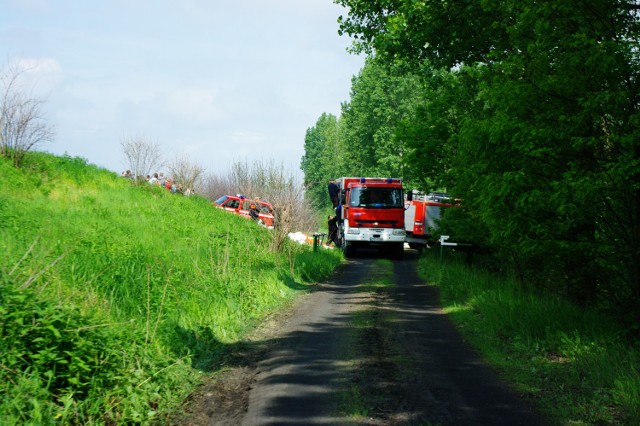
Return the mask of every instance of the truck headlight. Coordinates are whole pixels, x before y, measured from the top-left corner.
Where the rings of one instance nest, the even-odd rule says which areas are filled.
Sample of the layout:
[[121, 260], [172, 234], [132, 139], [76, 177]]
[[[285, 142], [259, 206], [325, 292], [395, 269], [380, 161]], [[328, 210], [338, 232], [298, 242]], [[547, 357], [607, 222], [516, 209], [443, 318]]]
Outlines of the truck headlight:
[[406, 231], [403, 229], [395, 229], [392, 231], [392, 235], [405, 236], [406, 236]]
[[349, 228], [347, 232], [349, 234], [359, 234], [360, 232], [359, 228]]

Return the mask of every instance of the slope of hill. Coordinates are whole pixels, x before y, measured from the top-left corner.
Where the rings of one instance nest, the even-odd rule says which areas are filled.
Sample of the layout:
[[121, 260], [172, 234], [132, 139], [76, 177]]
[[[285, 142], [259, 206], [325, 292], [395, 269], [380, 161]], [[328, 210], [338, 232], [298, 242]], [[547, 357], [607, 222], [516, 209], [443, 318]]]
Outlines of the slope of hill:
[[291, 244], [283, 254], [268, 251], [269, 231], [252, 222], [213, 208], [206, 198], [178, 196], [158, 187], [132, 186], [130, 181], [86, 163], [83, 159], [32, 153], [20, 170], [0, 159], [0, 251], [0, 424], [29, 422], [87, 424], [146, 423], [174, 407], [191, 390], [201, 372], [212, 371], [225, 353], [225, 346], [238, 342], [253, 324], [307, 288], [307, 284], [327, 276], [340, 261], [340, 254], [328, 250], [313, 254], [308, 247]]

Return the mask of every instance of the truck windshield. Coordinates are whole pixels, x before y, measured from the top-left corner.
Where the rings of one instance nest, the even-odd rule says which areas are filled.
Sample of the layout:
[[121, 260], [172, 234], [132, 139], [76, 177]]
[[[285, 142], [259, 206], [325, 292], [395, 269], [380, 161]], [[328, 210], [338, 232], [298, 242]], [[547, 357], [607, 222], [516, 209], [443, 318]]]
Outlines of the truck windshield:
[[219, 204], [220, 205], [224, 203], [228, 198], [226, 195], [223, 196], [214, 201], [215, 204]]
[[350, 200], [349, 205], [355, 207], [393, 208], [404, 208], [403, 193], [401, 189], [397, 188], [363, 187], [351, 188]]

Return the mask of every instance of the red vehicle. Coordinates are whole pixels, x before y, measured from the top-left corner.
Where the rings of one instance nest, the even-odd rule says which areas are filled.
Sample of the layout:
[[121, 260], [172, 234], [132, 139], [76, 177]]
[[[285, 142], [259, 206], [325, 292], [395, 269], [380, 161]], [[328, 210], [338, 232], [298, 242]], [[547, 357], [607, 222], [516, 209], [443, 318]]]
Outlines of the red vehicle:
[[343, 177], [335, 180], [340, 190], [340, 203], [336, 210], [338, 218], [338, 238], [346, 256], [350, 256], [357, 247], [376, 247], [388, 250], [396, 259], [403, 256], [405, 238], [404, 215], [404, 203], [403, 186], [400, 179], [392, 178]]
[[438, 227], [444, 209], [459, 206], [447, 193], [431, 193], [427, 195], [417, 195], [412, 199], [406, 201], [405, 219], [406, 241], [410, 248], [420, 250], [426, 247], [431, 242], [436, 242], [433, 233]]
[[251, 217], [249, 212], [251, 204], [255, 204], [258, 210], [258, 221], [268, 228], [272, 228], [274, 225], [273, 206], [269, 203], [261, 200], [252, 200], [247, 198], [243, 195], [237, 194], [239, 195], [224, 195], [212, 202], [217, 207], [244, 217], [249, 218]]

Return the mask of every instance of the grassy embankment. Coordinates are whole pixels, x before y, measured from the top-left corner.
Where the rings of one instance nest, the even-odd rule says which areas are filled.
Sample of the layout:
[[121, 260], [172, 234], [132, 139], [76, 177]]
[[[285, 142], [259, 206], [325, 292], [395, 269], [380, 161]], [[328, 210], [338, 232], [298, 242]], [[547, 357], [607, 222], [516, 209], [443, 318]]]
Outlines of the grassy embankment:
[[310, 247], [291, 243], [283, 254], [268, 252], [269, 231], [248, 220], [211, 207], [205, 198], [180, 196], [156, 187], [136, 187], [113, 173], [88, 165], [81, 159], [31, 153], [20, 170], [0, 158], [0, 331], [0, 424], [116, 424], [145, 423], [161, 418], [178, 405], [198, 382], [200, 375], [222, 367], [225, 353], [264, 316], [284, 305], [311, 283], [328, 276], [341, 259], [338, 251], [323, 250], [313, 254]]
[[501, 278], [487, 272], [467, 267], [450, 254], [441, 266], [437, 253], [431, 253], [421, 259], [419, 268], [431, 284], [439, 287], [442, 305], [465, 337], [482, 352], [488, 361], [499, 369], [518, 390], [540, 406], [550, 418], [560, 424], [640, 424], [640, 354], [638, 346], [623, 337], [623, 330], [612, 320], [596, 312], [575, 306], [559, 298], [539, 294], [524, 289], [513, 280]]

